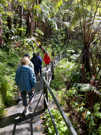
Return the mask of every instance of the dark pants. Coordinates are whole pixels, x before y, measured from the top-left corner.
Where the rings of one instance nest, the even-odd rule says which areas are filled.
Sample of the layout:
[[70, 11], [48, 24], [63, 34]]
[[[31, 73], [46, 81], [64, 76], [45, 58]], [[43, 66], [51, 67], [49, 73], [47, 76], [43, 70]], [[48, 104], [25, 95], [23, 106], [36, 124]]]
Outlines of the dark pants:
[[39, 67], [40, 66], [35, 66], [34, 69], [36, 75], [38, 75], [40, 73], [41, 75], [42, 71], [42, 67], [41, 66]]
[[29, 97], [29, 103], [32, 99], [32, 95], [33, 95], [32, 91], [29, 92], [23, 91], [22, 90], [21, 94], [23, 102], [23, 105], [26, 107], [28, 105], [27, 100], [27, 93]]

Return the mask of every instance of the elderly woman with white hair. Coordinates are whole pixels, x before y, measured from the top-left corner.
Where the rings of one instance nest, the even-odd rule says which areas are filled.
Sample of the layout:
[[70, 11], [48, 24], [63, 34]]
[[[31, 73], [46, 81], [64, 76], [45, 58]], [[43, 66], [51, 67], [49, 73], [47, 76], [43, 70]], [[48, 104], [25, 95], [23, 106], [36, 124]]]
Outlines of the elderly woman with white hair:
[[16, 74], [15, 78], [16, 84], [18, 87], [21, 93], [21, 96], [23, 101], [24, 109], [23, 113], [26, 114], [27, 114], [28, 110], [29, 110], [30, 106], [28, 106], [27, 99], [27, 93], [29, 96], [29, 104], [30, 104], [32, 97], [32, 93], [33, 95], [32, 90], [33, 92], [34, 88], [36, 82], [36, 78], [34, 72], [30, 66], [29, 68], [30, 59], [29, 61], [28, 57], [23, 57], [21, 60], [21, 66], [19, 66], [16, 72]]

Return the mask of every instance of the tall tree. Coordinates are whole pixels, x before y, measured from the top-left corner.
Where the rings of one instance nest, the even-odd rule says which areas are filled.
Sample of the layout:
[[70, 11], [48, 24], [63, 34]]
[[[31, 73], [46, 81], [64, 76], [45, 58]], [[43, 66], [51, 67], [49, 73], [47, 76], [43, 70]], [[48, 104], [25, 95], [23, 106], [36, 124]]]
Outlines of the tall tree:
[[[87, 0], [83, 1], [84, 0], [77, 0], [76, 2], [75, 0], [73, 4], [75, 5], [74, 10], [74, 14], [72, 20], [72, 26], [77, 26], [74, 24], [80, 24], [81, 30], [81, 31], [83, 35], [82, 40], [83, 38], [83, 44], [84, 46], [82, 52], [82, 69], [83, 73], [82, 76], [84, 79], [84, 74], [89, 73], [89, 74], [91, 77], [94, 73], [94, 71], [91, 65], [91, 55], [92, 55], [90, 51], [90, 47], [92, 42], [94, 41], [96, 33], [97, 34], [99, 30], [98, 28], [99, 26], [100, 25], [96, 24], [96, 16], [100, 16], [100, 7], [101, 3], [100, 0], [94, 1], [96, 0], [89, 0], [91, 1]], [[98, 27], [94, 28], [94, 25], [98, 25]], [[86, 80], [86, 75], [85, 78]]]

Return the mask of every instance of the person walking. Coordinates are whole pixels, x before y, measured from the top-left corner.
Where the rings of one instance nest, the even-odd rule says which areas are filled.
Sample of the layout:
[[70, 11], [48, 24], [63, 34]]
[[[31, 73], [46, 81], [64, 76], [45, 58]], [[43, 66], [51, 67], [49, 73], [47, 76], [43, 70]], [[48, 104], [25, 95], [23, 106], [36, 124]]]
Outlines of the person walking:
[[43, 59], [46, 65], [49, 65], [51, 61], [49, 56], [47, 52], [44, 53], [44, 58]]
[[34, 69], [36, 76], [37, 80], [40, 72], [40, 76], [41, 75], [42, 69], [42, 60], [40, 55], [38, 54], [40, 53], [35, 54], [37, 53], [33, 53], [33, 58], [32, 56], [31, 60], [34, 65]]
[[[32, 68], [33, 72], [34, 70], [34, 66], [30, 59], [30, 55], [27, 53], [25, 54], [24, 54], [23, 58], [26, 57], [29, 59], [29, 65], [28, 66]], [[20, 91], [18, 89], [18, 98], [16, 102], [18, 103], [22, 100]], [[21, 66], [21, 62], [18, 66], [18, 67]]]
[[41, 75], [42, 71], [42, 59], [39, 52], [37, 54], [38, 61], [37, 65], [38, 63], [38, 67], [40, 75]]
[[44, 52], [44, 56], [43, 60], [46, 65], [46, 67], [47, 71], [49, 67], [47, 66], [50, 64], [51, 60], [47, 52], [45, 50]]
[[28, 57], [29, 61], [30, 60], [29, 67], [31, 67], [34, 71], [34, 66], [30, 59], [30, 55], [28, 53], [24, 54], [23, 58], [24, 57]]
[[[31, 110], [31, 102], [33, 94], [34, 87], [36, 82], [36, 78], [34, 72], [30, 66], [29, 68], [30, 59], [29, 61], [28, 57], [23, 57], [21, 60], [21, 66], [19, 66], [16, 72], [15, 79], [16, 84], [18, 87], [21, 93], [21, 95], [23, 102], [24, 108], [23, 113], [26, 114]], [[29, 104], [27, 101], [27, 93], [29, 97]]]

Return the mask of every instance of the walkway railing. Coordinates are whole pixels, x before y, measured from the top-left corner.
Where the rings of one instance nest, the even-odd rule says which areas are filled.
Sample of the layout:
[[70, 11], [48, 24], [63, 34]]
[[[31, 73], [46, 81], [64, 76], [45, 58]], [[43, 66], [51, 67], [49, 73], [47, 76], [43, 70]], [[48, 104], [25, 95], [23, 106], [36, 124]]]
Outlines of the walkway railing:
[[42, 77], [44, 84], [43, 82], [44, 86], [44, 97], [45, 95], [44, 104], [46, 110], [47, 108], [50, 115], [52, 121], [56, 134], [57, 135], [59, 135], [59, 133], [57, 129], [53, 115], [52, 115], [48, 106], [48, 93], [50, 93], [52, 97], [52, 98], [54, 101], [58, 109], [58, 110], [60, 113], [67, 127], [71, 133], [71, 135], [77, 135], [77, 133], [72, 124], [68, 117], [65, 115], [65, 113], [58, 102], [53, 92], [52, 91], [52, 90], [49, 85], [46, 79], [44, 78], [46, 77]]
[[[54, 68], [52, 64], [54, 63], [51, 63], [51, 70], [49, 70], [49, 74], [47, 72], [46, 70], [44, 76], [42, 75], [40, 78], [41, 85], [43, 86], [43, 89], [38, 101], [35, 107], [34, 112], [35, 113], [37, 109], [38, 105], [41, 100], [42, 94], [44, 98], [44, 110], [47, 109], [48, 109], [48, 111], [52, 121], [56, 134], [57, 135], [59, 135], [59, 133], [56, 125], [55, 122], [54, 118], [50, 110], [48, 100], [48, 92], [52, 97], [52, 98], [54, 101], [57, 107], [59, 112], [60, 112], [60, 114], [62, 117], [67, 127], [67, 130], [68, 128], [71, 134], [72, 135], [77, 135], [77, 133], [68, 117], [65, 115], [65, 113], [60, 105], [53, 92], [49, 85], [50, 85], [50, 78], [49, 78], [50, 76], [52, 80], [52, 76], [54, 76]], [[47, 75], [50, 75], [48, 76], [47, 78]], [[50, 73], [51, 71], [51, 75]], [[48, 78], [48, 80], [46, 79]]]

